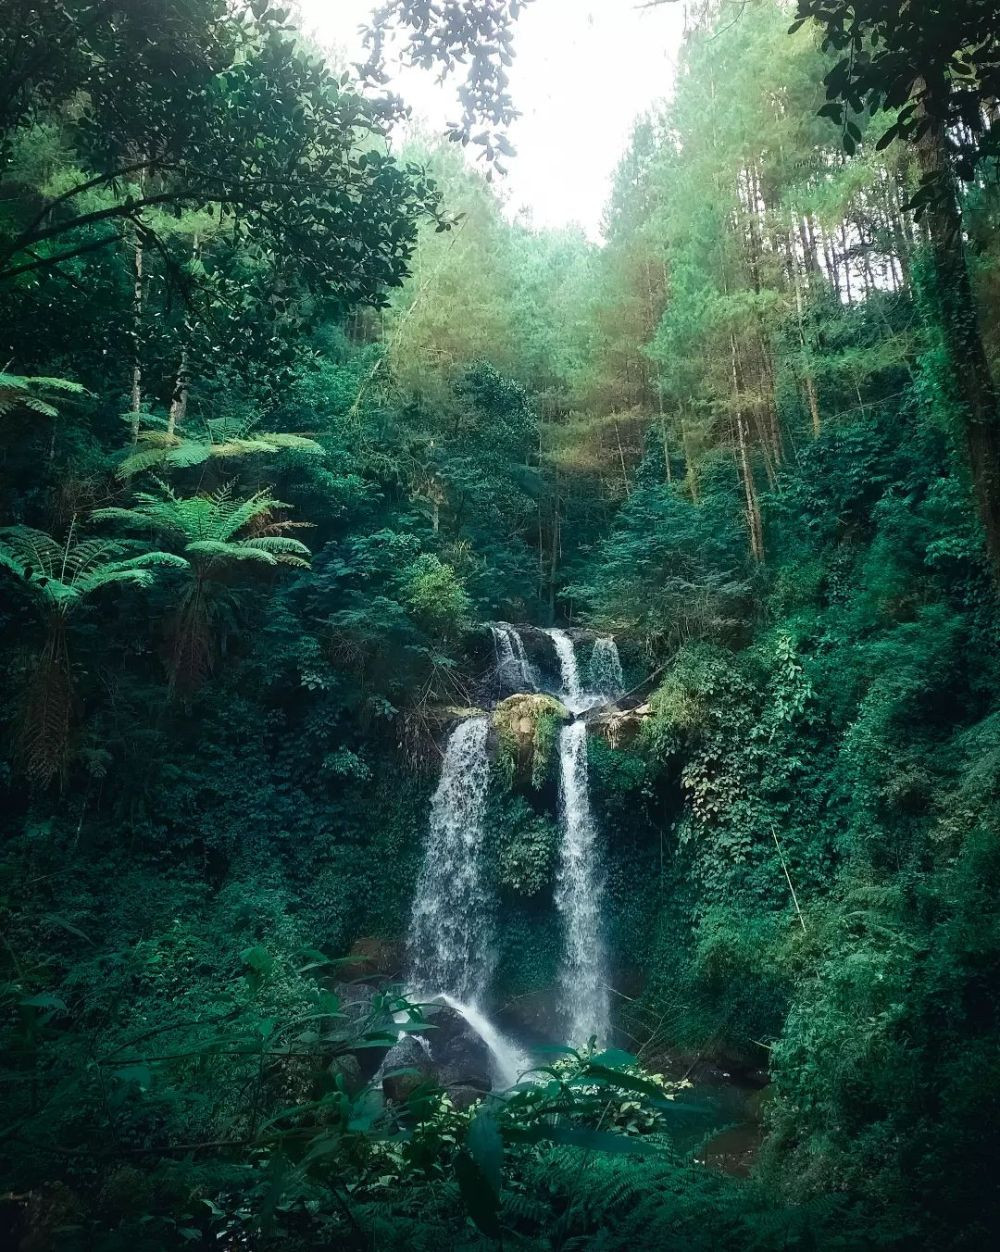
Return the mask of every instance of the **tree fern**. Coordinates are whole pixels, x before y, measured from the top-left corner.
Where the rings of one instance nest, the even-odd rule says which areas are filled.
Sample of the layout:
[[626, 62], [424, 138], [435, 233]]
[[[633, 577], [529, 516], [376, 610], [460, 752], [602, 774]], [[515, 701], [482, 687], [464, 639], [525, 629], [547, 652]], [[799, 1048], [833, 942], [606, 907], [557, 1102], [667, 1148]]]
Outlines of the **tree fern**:
[[61, 544], [47, 533], [33, 528], [17, 526], [0, 529], [0, 567], [15, 575], [45, 607], [64, 615], [76, 608], [83, 599], [102, 587], [115, 583], [131, 583], [138, 586], [149, 586], [153, 581], [155, 567], [187, 568], [188, 560], [175, 554], [159, 551], [143, 552], [127, 557], [128, 546], [116, 540], [89, 538], [74, 543], [74, 526]]
[[137, 492], [132, 508], [115, 507], [96, 510], [93, 515], [96, 520], [116, 522], [125, 528], [155, 532], [180, 549], [190, 568], [190, 582], [173, 618], [170, 633], [170, 669], [172, 686], [195, 687], [213, 666], [213, 638], [217, 622], [230, 592], [218, 584], [226, 571], [249, 562], [265, 566], [287, 565], [308, 568], [310, 553], [305, 544], [283, 533], [299, 523], [273, 517], [275, 512], [289, 507], [264, 490], [245, 498], [236, 498], [228, 486], [209, 494], [181, 496], [160, 480], [156, 480], [157, 491]]
[[58, 417], [57, 409], [48, 397], [49, 393], [58, 392], [80, 395], [87, 394], [86, 388], [70, 380], [40, 376], [23, 376], [0, 373], [0, 418], [14, 411], [26, 409], [48, 417]]
[[186, 568], [189, 562], [181, 556], [156, 550], [128, 555], [130, 545], [112, 539], [86, 538], [76, 541], [74, 524], [62, 543], [44, 531], [22, 526], [4, 528], [0, 533], [0, 568], [13, 575], [28, 590], [42, 611], [46, 628], [42, 647], [28, 668], [22, 720], [18, 736], [19, 755], [29, 778], [45, 786], [66, 770], [71, 725], [72, 683], [66, 620], [88, 596], [108, 585], [126, 583], [146, 588], [153, 583], [156, 568]]
[[[256, 560], [266, 564], [307, 565], [310, 553], [305, 544], [280, 534], [296, 523], [271, 518], [274, 511], [290, 507], [263, 490], [243, 499], [234, 498], [228, 486], [213, 493], [182, 497], [158, 479], [159, 494], [139, 491], [133, 508], [107, 508], [96, 510], [92, 516], [97, 520], [113, 520], [128, 528], [158, 532], [183, 546], [183, 551], [204, 573], [212, 563], [234, 560]], [[239, 536], [252, 527], [253, 534]]]
[[151, 469], [183, 469], [202, 464], [209, 460], [260, 454], [273, 455], [281, 451], [294, 450], [312, 456], [324, 456], [324, 449], [315, 440], [300, 434], [256, 431], [256, 420], [239, 422], [229, 418], [207, 419], [201, 436], [167, 431], [165, 422], [151, 414], [125, 414], [126, 420], [136, 424], [140, 421], [148, 423], [137, 430], [134, 449], [125, 457], [117, 471], [120, 478], [128, 479]]

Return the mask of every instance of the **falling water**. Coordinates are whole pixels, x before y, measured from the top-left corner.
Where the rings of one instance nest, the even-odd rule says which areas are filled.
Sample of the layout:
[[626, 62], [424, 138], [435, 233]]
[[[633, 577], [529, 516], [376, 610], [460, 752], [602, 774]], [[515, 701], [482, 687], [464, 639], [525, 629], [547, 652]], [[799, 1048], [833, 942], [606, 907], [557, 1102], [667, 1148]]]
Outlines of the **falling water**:
[[594, 644], [589, 665], [589, 676], [591, 689], [609, 700], [615, 700], [621, 697], [624, 692], [624, 679], [618, 651], [614, 638], [598, 638]]
[[495, 623], [490, 625], [497, 662], [497, 671], [502, 685], [514, 692], [534, 692], [538, 690], [538, 679], [533, 667], [527, 657], [522, 638], [516, 628], [506, 623]]
[[560, 764], [560, 804], [563, 833], [555, 897], [563, 921], [565, 946], [560, 978], [562, 1005], [569, 1042], [580, 1046], [595, 1034], [599, 1043], [606, 1042], [609, 1030], [610, 1006], [607, 982], [607, 962], [601, 923], [602, 891], [596, 829], [590, 808], [588, 789], [587, 728], [583, 721], [575, 721], [562, 728], [559, 744]]
[[547, 633], [552, 640], [560, 665], [562, 689], [560, 693], [560, 698], [564, 704], [572, 713], [577, 714], [592, 706], [594, 702], [591, 694], [583, 692], [573, 644], [570, 638], [564, 631], [557, 629], [548, 629]]
[[489, 779], [489, 766], [486, 749], [489, 724], [487, 717], [474, 717], [460, 724], [449, 738], [440, 780], [431, 805], [430, 828], [414, 903], [409, 940], [410, 987], [417, 993], [432, 996], [446, 991], [464, 1001], [475, 1000], [489, 981], [493, 963], [490, 897], [483, 875], [483, 819]]
[[414, 904], [409, 939], [409, 992], [426, 1000], [438, 999], [460, 1014], [490, 1051], [494, 1085], [508, 1088], [531, 1064], [489, 1021], [478, 1007], [478, 999], [487, 989], [494, 962], [490, 899], [483, 875], [483, 820], [489, 780], [489, 764], [486, 751], [489, 722], [485, 716], [465, 720], [452, 734], [447, 745], [439, 784], [432, 800], [430, 828]]
[[486, 1045], [490, 1053], [493, 1070], [494, 1085], [507, 1088], [518, 1082], [522, 1075], [531, 1068], [531, 1062], [510, 1040], [503, 1036], [481, 1011], [473, 1004], [466, 1004], [443, 992], [439, 999], [460, 1014]]

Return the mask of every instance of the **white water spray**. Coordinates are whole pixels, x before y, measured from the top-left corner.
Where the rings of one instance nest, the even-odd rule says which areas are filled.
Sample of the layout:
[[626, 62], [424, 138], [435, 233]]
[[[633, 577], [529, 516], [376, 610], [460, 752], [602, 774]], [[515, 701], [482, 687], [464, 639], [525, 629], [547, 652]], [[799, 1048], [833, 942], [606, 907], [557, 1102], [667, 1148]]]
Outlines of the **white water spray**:
[[606, 952], [601, 921], [603, 893], [600, 871], [597, 833], [590, 807], [588, 789], [587, 728], [583, 721], [574, 721], [561, 729], [559, 744], [560, 766], [560, 806], [563, 834], [554, 900], [563, 920], [565, 945], [560, 977], [561, 1003], [569, 1042], [582, 1046], [595, 1034], [599, 1045], [608, 1041], [610, 1014]]
[[[495, 960], [490, 895], [485, 886], [483, 870], [484, 813], [489, 781], [489, 765], [486, 748], [490, 724], [485, 716], [466, 720], [452, 733], [446, 749], [440, 781], [431, 804], [430, 828], [413, 910], [409, 942], [409, 993], [426, 1001], [439, 1000], [461, 1015], [489, 1050], [494, 1086], [509, 1087], [531, 1066], [526, 1057], [492, 1025], [478, 1007], [478, 998], [486, 992]], [[433, 1045], [420, 1040], [423, 1049], [433, 1056]]]

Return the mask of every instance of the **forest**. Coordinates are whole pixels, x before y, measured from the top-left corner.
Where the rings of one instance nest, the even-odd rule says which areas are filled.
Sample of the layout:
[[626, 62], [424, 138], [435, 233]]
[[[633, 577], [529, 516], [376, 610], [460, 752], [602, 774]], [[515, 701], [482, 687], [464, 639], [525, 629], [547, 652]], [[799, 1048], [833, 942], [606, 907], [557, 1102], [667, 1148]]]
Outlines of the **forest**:
[[[577, 227], [538, 228], [504, 202], [519, 103], [509, 75], [529, 0], [391, 0], [372, 7], [367, 63], [353, 65], [314, 44], [292, 0], [0, 0], [0, 1245], [23, 1252], [586, 1250], [979, 1252], [1000, 1241], [1000, 10], [990, 0], [690, 0], [675, 80], [635, 126], [615, 173], [598, 243]], [[455, 122], [445, 134], [411, 122], [393, 88], [393, 57], [441, 76], [455, 96]]]

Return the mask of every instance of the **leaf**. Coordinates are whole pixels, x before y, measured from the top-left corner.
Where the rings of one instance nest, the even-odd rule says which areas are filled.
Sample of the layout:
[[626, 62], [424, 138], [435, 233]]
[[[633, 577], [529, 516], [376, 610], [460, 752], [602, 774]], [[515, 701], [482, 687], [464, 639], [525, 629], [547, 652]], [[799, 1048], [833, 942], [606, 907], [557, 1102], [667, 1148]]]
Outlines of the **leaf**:
[[69, 1010], [63, 1000], [50, 993], [42, 993], [19, 1001], [21, 1006], [48, 1009], [66, 1014]]
[[637, 1076], [601, 1066], [592, 1065], [571, 1081], [573, 1085], [585, 1085], [593, 1078], [600, 1079], [609, 1086], [639, 1093], [657, 1099], [663, 1098], [663, 1091], [655, 1083]]
[[80, 938], [93, 945], [94, 941], [78, 927], [68, 921], [64, 918], [58, 915], [49, 915], [45, 920], [50, 924], [60, 927], [76, 937]]
[[461, 1196], [469, 1215], [479, 1230], [490, 1238], [499, 1239], [502, 1234], [498, 1219], [499, 1198], [469, 1153], [463, 1150], [456, 1157], [455, 1170]]
[[274, 965], [274, 958], [260, 944], [243, 950], [240, 954], [241, 960], [256, 973], [263, 974], [270, 972]]
[[503, 1161], [503, 1142], [499, 1127], [495, 1119], [484, 1105], [471, 1122], [468, 1131], [466, 1141], [469, 1154], [494, 1192], [498, 1194], [501, 1186]]
[[615, 1069], [637, 1065], [637, 1057], [621, 1049], [609, 1048], [592, 1056], [589, 1060], [589, 1064], [593, 1066], [601, 1066]]

